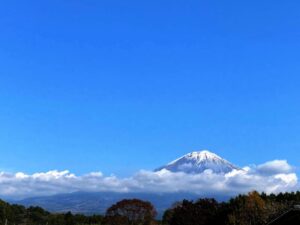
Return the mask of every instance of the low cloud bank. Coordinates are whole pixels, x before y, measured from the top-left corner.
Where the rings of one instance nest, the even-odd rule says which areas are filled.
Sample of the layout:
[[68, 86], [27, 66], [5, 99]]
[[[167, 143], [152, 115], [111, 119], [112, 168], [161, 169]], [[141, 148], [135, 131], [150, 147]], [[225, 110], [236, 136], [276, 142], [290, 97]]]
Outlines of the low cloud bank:
[[23, 198], [28, 197], [50, 195], [62, 193], [69, 193], [78, 191], [91, 192], [101, 192], [105, 191], [122, 192], [155, 192], [159, 193], [168, 192], [187, 192], [196, 193], [202, 195], [235, 195], [241, 193], [245, 193], [252, 190], [263, 191], [269, 193], [275, 193], [289, 191], [295, 191], [299, 186], [298, 179], [293, 167], [288, 164], [286, 160], [274, 160], [257, 166], [245, 167], [241, 170], [234, 170], [225, 174], [221, 174], [213, 173], [210, 169], [198, 174], [188, 174], [181, 172], [174, 173], [167, 170], [163, 170], [156, 172], [142, 170], [130, 177], [126, 178], [119, 178], [115, 176], [105, 176], [100, 172], [94, 172], [80, 176], [75, 175], [67, 170], [63, 171], [52, 170], [53, 171], [30, 174], [26, 174], [21, 172], [15, 173], [0, 172], [0, 196], [10, 198]]

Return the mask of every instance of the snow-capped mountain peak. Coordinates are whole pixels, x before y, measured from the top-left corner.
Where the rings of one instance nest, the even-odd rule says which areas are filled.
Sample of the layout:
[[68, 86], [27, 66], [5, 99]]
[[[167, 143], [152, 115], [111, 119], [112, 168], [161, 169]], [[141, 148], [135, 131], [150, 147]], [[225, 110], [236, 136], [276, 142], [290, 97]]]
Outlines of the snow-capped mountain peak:
[[170, 170], [168, 171], [174, 172], [197, 173], [201, 173], [208, 169], [214, 172], [215, 173], [227, 173], [235, 169], [235, 170], [239, 170], [241, 169], [226, 160], [215, 154], [207, 150], [204, 150], [200, 151], [195, 151], [187, 154], [171, 162], [166, 165], [155, 170], [155, 171], [159, 171], [163, 169]]

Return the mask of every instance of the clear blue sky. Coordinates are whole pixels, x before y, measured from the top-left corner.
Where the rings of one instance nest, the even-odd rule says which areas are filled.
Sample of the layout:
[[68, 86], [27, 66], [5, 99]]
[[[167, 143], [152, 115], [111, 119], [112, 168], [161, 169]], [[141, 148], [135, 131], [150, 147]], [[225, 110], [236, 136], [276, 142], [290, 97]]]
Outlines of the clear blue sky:
[[240, 166], [276, 159], [287, 159], [291, 165], [299, 165], [300, 135], [300, 1], [242, 1], [238, 0], [230, 1], [168, 1], [80, 0], [18, 1], [1, 1], [0, 6], [0, 168], [7, 171], [23, 171], [29, 173], [54, 169], [67, 169], [79, 174], [100, 170], [107, 174], [128, 175], [139, 169], [153, 169], [187, 152], [200, 149], [209, 149]]

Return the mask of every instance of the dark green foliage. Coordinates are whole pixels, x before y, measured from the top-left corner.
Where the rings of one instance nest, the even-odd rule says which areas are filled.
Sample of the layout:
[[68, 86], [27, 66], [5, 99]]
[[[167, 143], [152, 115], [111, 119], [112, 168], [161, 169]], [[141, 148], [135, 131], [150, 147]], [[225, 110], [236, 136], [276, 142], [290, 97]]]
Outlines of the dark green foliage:
[[27, 209], [26, 218], [27, 223], [34, 224], [46, 224], [48, 220], [50, 213], [39, 207], [30, 207]]
[[102, 225], [103, 216], [99, 215], [87, 216], [78, 214], [74, 215], [70, 212], [63, 214], [64, 213], [56, 214], [50, 213], [39, 207], [30, 207], [26, 209], [25, 207], [18, 205], [11, 205], [5, 202], [0, 200], [0, 224], [3, 225], [7, 224], [8, 225], [68, 225]]
[[224, 209], [220, 206], [223, 206], [213, 199], [201, 199], [195, 202], [186, 200], [179, 204], [172, 209], [171, 210], [167, 210], [163, 217], [163, 223], [173, 225], [216, 225], [223, 222], [225, 218], [226, 214], [224, 214]]
[[291, 208], [295, 205], [300, 203], [300, 192], [272, 194], [268, 195], [264, 193], [260, 194], [254, 191], [246, 195], [240, 195], [232, 199], [228, 202], [219, 203], [212, 199], [201, 199], [196, 202], [184, 200], [182, 202], [178, 203], [171, 208], [165, 211], [162, 222], [165, 225], [208, 225], [212, 224], [217, 225], [263, 225], [277, 217]]

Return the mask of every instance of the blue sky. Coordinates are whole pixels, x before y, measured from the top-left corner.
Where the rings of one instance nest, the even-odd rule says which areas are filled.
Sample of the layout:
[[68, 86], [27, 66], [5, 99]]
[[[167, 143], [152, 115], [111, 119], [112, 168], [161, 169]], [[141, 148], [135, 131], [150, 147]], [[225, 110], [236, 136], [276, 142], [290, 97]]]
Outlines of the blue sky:
[[190, 151], [208, 149], [240, 166], [276, 159], [287, 159], [292, 166], [299, 164], [300, 134], [300, 93], [299, 86], [300, 28], [299, 1], [187, 1], [98, 1], [94, 0], [76, 1], [15, 1], [0, 2], [0, 153], [0, 169], [13, 172], [22, 171], [29, 173], [54, 169], [66, 169], [79, 174], [100, 170], [106, 174], [112, 173], [124, 176], [140, 169], [153, 169]]

